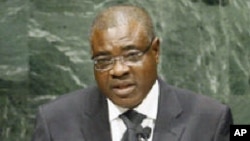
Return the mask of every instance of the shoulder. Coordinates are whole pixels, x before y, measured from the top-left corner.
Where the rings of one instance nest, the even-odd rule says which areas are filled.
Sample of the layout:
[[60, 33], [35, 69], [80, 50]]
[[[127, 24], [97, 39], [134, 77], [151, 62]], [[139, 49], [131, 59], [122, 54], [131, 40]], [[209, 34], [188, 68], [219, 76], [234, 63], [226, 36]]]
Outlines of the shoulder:
[[[176, 91], [179, 91], [179, 95], [178, 93], [177, 95], [181, 101], [186, 102], [188, 103], [187, 104], [194, 106], [192, 107], [197, 107], [194, 109], [208, 110], [213, 111], [217, 111], [222, 110], [228, 107], [220, 101], [212, 97], [206, 96], [207, 95], [197, 93], [187, 90], [186, 90], [181, 89]], [[188, 102], [186, 101], [190, 101]]]
[[51, 116], [56, 115], [56, 116], [63, 115], [67, 115], [67, 113], [78, 113], [78, 111], [83, 111], [88, 108], [92, 101], [97, 101], [95, 100], [100, 99], [100, 96], [98, 88], [96, 86], [92, 86], [85, 89], [76, 90], [76, 91], [65, 94], [62, 95], [53, 100], [49, 101], [49, 102], [44, 104], [39, 107], [40, 112], [41, 112], [45, 115]]
[[162, 94], [171, 95], [170, 97], [175, 97], [177, 100], [179, 104], [183, 109], [184, 111], [189, 112], [195, 114], [209, 114], [211, 117], [211, 114], [220, 114], [223, 112], [230, 110], [228, 106], [222, 103], [221, 101], [217, 100], [214, 98], [201, 94], [196, 93], [190, 90], [179, 88], [164, 83], [162, 86], [165, 88], [163, 88], [166, 93], [162, 92], [164, 93]]

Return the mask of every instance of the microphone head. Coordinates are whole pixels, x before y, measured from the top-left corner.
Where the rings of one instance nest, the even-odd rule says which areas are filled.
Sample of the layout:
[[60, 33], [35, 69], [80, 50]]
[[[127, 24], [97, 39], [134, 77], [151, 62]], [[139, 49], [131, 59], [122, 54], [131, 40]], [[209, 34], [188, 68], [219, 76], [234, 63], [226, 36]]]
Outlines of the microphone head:
[[150, 138], [151, 130], [151, 128], [147, 126], [148, 127], [142, 128], [142, 126], [138, 126], [136, 130], [136, 133], [139, 140], [142, 140], [140, 139], [146, 140]]
[[147, 140], [150, 136], [151, 134], [151, 128], [147, 126], [148, 127], [143, 128], [143, 133], [145, 138], [146, 136]]

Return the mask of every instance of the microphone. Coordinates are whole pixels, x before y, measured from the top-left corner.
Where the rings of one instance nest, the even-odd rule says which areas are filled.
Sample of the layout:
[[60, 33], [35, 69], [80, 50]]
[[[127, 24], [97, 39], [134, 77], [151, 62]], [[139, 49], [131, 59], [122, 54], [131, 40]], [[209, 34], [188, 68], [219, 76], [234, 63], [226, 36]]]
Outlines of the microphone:
[[147, 126], [148, 127], [143, 128], [143, 131], [144, 137], [148, 138], [146, 139], [150, 138], [151, 132], [151, 128]]

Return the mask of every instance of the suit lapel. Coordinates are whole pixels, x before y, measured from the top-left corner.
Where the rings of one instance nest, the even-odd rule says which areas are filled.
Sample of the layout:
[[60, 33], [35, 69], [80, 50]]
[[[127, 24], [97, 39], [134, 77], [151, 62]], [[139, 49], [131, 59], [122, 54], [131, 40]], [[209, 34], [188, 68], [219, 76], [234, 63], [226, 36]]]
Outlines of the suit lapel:
[[153, 136], [153, 141], [163, 141], [167, 140], [172, 141], [178, 141], [180, 138], [183, 132], [184, 132], [185, 126], [178, 121], [178, 120], [182, 113], [182, 108], [175, 94], [175, 91], [161, 80], [159, 80], [160, 88], [160, 93], [157, 119], [155, 124], [155, 128]]
[[83, 113], [83, 120], [87, 121], [83, 123], [85, 123], [83, 131], [83, 135], [86, 140], [94, 141], [98, 141], [102, 140], [107, 141], [111, 141], [111, 135], [109, 122], [108, 115], [108, 111], [106, 98], [101, 94], [99, 91], [91, 93], [87, 107], [83, 108], [89, 110], [85, 113]]

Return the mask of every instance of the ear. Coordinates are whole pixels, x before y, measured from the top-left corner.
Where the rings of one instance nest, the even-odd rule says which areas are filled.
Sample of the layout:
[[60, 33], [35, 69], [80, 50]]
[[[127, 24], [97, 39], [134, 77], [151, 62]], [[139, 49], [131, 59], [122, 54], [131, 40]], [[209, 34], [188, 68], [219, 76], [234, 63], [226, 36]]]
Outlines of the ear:
[[92, 60], [94, 57], [94, 52], [92, 47], [91, 46], [90, 53]]
[[157, 37], [155, 37], [152, 42], [152, 50], [153, 52], [157, 63], [159, 63], [160, 48], [160, 39]]

